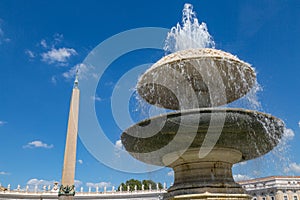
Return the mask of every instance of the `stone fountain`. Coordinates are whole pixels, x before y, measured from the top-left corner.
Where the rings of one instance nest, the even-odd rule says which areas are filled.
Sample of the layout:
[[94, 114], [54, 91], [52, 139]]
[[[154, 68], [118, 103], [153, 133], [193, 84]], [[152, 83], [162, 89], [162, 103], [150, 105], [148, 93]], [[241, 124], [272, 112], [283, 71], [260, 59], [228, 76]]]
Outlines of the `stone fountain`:
[[250, 199], [251, 197], [245, 193], [244, 189], [233, 180], [232, 169], [233, 164], [257, 158], [271, 151], [278, 143], [284, 131], [284, 124], [281, 120], [270, 115], [256, 111], [237, 108], [224, 108], [225, 105], [242, 97], [248, 93], [256, 82], [256, 73], [249, 64], [226, 52], [210, 48], [182, 50], [165, 56], [145, 72], [140, 78], [137, 85], [137, 90], [140, 96], [149, 103], [161, 107], [177, 111], [151, 118], [140, 122], [124, 131], [121, 137], [125, 149], [134, 157], [143, 162], [154, 165], [171, 167], [174, 171], [174, 184], [169, 189], [164, 199]]

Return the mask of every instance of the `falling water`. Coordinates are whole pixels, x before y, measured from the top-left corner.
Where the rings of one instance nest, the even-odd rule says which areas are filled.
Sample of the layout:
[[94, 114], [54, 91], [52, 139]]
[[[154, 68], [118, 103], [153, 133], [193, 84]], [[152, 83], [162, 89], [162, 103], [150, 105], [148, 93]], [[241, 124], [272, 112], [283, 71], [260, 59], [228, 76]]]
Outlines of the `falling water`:
[[166, 52], [171, 53], [182, 50], [193, 48], [210, 48], [208, 47], [214, 48], [215, 44], [211, 36], [208, 31], [207, 26], [203, 21], [200, 25], [196, 15], [196, 14], [193, 10], [193, 6], [186, 3], [184, 6], [182, 20], [182, 25], [178, 22], [176, 26], [172, 27], [170, 31], [167, 36], [164, 49]]
[[[212, 37], [208, 31], [207, 25], [204, 22], [200, 23], [199, 22], [195, 12], [193, 9], [193, 5], [186, 3], [182, 11], [182, 23], [178, 22], [176, 26], [172, 27], [167, 36], [165, 43], [164, 49], [166, 53], [172, 53], [183, 50], [187, 49], [206, 48], [215, 48], [215, 43]], [[241, 107], [249, 109], [262, 110], [262, 108], [257, 96], [257, 93], [263, 89], [255, 79], [255, 83], [252, 89], [242, 98], [226, 106], [231, 107]], [[243, 71], [239, 74], [243, 75]], [[236, 77], [230, 77], [231, 79]], [[227, 74], [230, 76], [232, 74]], [[243, 82], [246, 83], [246, 81]]]
[[[203, 22], [199, 23], [192, 5], [190, 4], [185, 4], [183, 10], [182, 23], [177, 23], [177, 26], [172, 27], [166, 38], [164, 49], [167, 54], [187, 49], [208, 48], [215, 48], [215, 43], [212, 37], [208, 32], [207, 25]], [[263, 89], [255, 79], [255, 83], [253, 87], [246, 96], [240, 99], [225, 106], [234, 107], [239, 107], [257, 110], [263, 110], [259, 101], [258, 102], [257, 93]], [[272, 156], [265, 156], [260, 158], [253, 162], [255, 166], [251, 166], [251, 170], [260, 175], [260, 173], [264, 167], [260, 168], [257, 166], [261, 165], [264, 166], [264, 163], [270, 161], [274, 163], [278, 161], [282, 161], [283, 155], [286, 155], [286, 150], [287, 144], [283, 139], [280, 145], [274, 150]], [[145, 102], [139, 97], [137, 97], [141, 109], [136, 109], [138, 110], [147, 111], [142, 114], [149, 116], [149, 104], [145, 104]], [[169, 112], [161, 108], [157, 109], [162, 113]], [[228, 74], [228, 79], [234, 79], [233, 74]], [[241, 71], [239, 75], [243, 79], [243, 71]], [[167, 82], [161, 84], [166, 86], [169, 80], [164, 80]], [[282, 166], [277, 167], [282, 169]], [[250, 175], [252, 177], [256, 175]], [[178, 64], [181, 65], [180, 61]], [[152, 76], [155, 77], [157, 74]]]
[[229, 104], [225, 105], [227, 107], [237, 108], [236, 107], [244, 108], [252, 110], [264, 111], [260, 101], [257, 94], [263, 90], [262, 86], [255, 80], [255, 82], [253, 86], [249, 92], [243, 97]]

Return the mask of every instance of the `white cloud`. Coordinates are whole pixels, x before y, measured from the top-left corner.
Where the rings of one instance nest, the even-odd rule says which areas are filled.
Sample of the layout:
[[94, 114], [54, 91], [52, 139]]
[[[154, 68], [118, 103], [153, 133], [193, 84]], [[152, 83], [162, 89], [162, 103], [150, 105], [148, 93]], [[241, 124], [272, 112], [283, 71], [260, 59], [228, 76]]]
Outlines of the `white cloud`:
[[257, 177], [261, 176], [262, 173], [261, 170], [253, 170], [252, 174]]
[[33, 178], [27, 181], [26, 186], [28, 186], [29, 191], [33, 191], [37, 189], [37, 191], [42, 191], [45, 189], [42, 187], [46, 186], [47, 190], [50, 185], [51, 190], [53, 188], [54, 184], [55, 183], [59, 183], [58, 181], [52, 180], [46, 180], [34, 178]]
[[77, 72], [78, 69], [78, 74], [83, 72], [86, 71], [87, 71], [87, 66], [85, 64], [81, 63], [79, 64], [78, 64], [74, 66], [68, 71], [63, 73], [63, 77], [67, 79], [73, 79], [75, 76]]
[[[58, 76], [52, 76], [51, 80], [55, 85], [57, 82], [57, 78], [61, 77], [62, 76], [66, 81], [70, 81], [70, 80], [74, 81], [77, 72], [78, 70], [78, 78], [79, 80], [91, 78], [97, 78], [97, 77], [96, 73], [90, 73], [93, 68], [94, 70], [94, 66], [90, 65], [87, 65], [83, 63], [78, 63], [80, 64], [77, 64], [72, 67], [67, 71]], [[100, 99], [97, 95], [96, 97], [90, 97], [94, 100], [97, 101], [101, 101], [101, 97]], [[79, 84], [80, 86], [80, 83]]]
[[0, 171], [0, 175], [10, 175], [10, 173], [2, 171]]
[[80, 63], [72, 67], [69, 71], [65, 72], [62, 74], [64, 78], [70, 80], [68, 79], [73, 79], [75, 76], [78, 69], [78, 73], [79, 79], [82, 79], [87, 78], [89, 70], [95, 68], [92, 66], [87, 66], [87, 65], [83, 63]]
[[43, 188], [45, 185], [47, 189], [50, 185], [51, 190], [52, 189], [54, 185], [54, 183], [58, 183], [58, 181], [52, 180], [46, 180], [34, 178], [33, 178], [29, 180], [28, 180], [26, 184], [26, 188], [28, 186], [29, 191], [33, 191], [37, 189], [37, 191], [41, 191], [45, 190]]
[[123, 149], [123, 145], [121, 141], [122, 140], [117, 140], [115, 143], [115, 148], [117, 149], [121, 149], [119, 150]]
[[294, 138], [295, 134], [293, 130], [291, 129], [286, 128], [284, 131], [283, 138], [282, 140], [292, 140]]
[[174, 171], [172, 171], [174, 170], [170, 171], [166, 174], [169, 176], [174, 177]]
[[5, 37], [5, 34], [1, 26], [3, 22], [3, 21], [0, 17], [0, 44], [2, 44], [4, 42], [10, 42], [11, 40], [9, 38]]
[[96, 94], [96, 95], [91, 97], [92, 100], [100, 102], [103, 100]]
[[233, 179], [236, 181], [239, 181], [248, 180], [252, 178], [246, 175], [238, 174], [235, 175], [233, 175]]
[[55, 45], [62, 42], [63, 38], [64, 38], [63, 35], [64, 34], [56, 33], [55, 33], [53, 37], [54, 39], [54, 45]]
[[300, 128], [300, 122], [299, 120], [298, 125]]
[[290, 146], [289, 142], [294, 138], [295, 134], [293, 130], [288, 128], [285, 128], [281, 139], [280, 140], [277, 146], [272, 150], [272, 154], [282, 161], [286, 167], [286, 164], [287, 166], [289, 162], [287, 160], [288, 156], [287, 153], [288, 153], [290, 149]]
[[284, 169], [285, 174], [286, 173], [289, 172], [300, 173], [300, 164], [298, 164], [294, 162], [295, 163], [290, 163], [289, 166]]
[[98, 188], [110, 187], [111, 185], [111, 183], [109, 182], [105, 182], [93, 183], [89, 182], [85, 184], [87, 185], [85, 186], [93, 188], [100, 187]]
[[44, 143], [41, 141], [33, 141], [31, 142], [30, 142], [26, 145], [22, 147], [25, 148], [44, 148], [49, 149], [54, 147], [53, 144], [49, 145], [45, 143]]
[[293, 130], [289, 128], [285, 128], [283, 132], [283, 134], [281, 138], [277, 147], [273, 150], [274, 152], [278, 151], [281, 152], [279, 151], [284, 151], [284, 149], [286, 149], [288, 145], [288, 142], [294, 138], [295, 134]]
[[28, 57], [32, 59], [33, 57], [34, 59], [36, 55], [35, 54], [33, 51], [27, 49], [26, 51], [25, 49], [25, 53]]
[[47, 62], [45, 63], [51, 64], [55, 63], [61, 65], [65, 65], [69, 64], [67, 62], [70, 57], [77, 54], [76, 50], [72, 48], [68, 48], [62, 47], [64, 48], [57, 48], [59, 49], [53, 48], [50, 50], [41, 54], [42, 58], [42, 61]]
[[57, 80], [56, 76], [52, 76], [51, 78], [51, 82], [54, 84], [58, 83], [57, 82]]
[[47, 43], [45, 39], [43, 39], [40, 41], [40, 45], [45, 48], [49, 47], [48, 46]]
[[106, 86], [114, 86], [116, 84], [112, 81], [108, 81], [110, 82], [106, 82], [105, 85]]
[[5, 121], [0, 121], [0, 126], [2, 126], [8, 123]]
[[[47, 186], [47, 188], [50, 184], [51, 188], [54, 186], [54, 183], [59, 183], [58, 181], [52, 180], [46, 180], [34, 178], [33, 178], [29, 180], [28, 180], [26, 185], [28, 185], [30, 189], [31, 190], [32, 190], [36, 187], [39, 189], [37, 190], [42, 190], [43, 185], [44, 186]], [[82, 182], [78, 180], [74, 180], [74, 182], [75, 188], [79, 188], [82, 184]]]
[[3, 37], [4, 33], [2, 29], [1, 28], [0, 26], [0, 37]]
[[75, 188], [79, 188], [82, 184], [82, 181], [78, 180], [74, 180], [74, 182]]
[[51, 186], [55, 184], [53, 183], [58, 181], [52, 180], [52, 181], [40, 179], [41, 180], [34, 178], [27, 181], [27, 183], [28, 186], [43, 186], [47, 185], [45, 186], [51, 185]]
[[240, 165], [246, 165], [247, 163], [247, 161], [242, 162], [238, 163]]
[[124, 147], [121, 141], [122, 140], [117, 140], [115, 143], [114, 148], [114, 152], [117, 157], [121, 157], [121, 155], [124, 151]]
[[46, 49], [52, 48], [56, 48], [54, 47], [63, 41], [63, 34], [55, 33], [53, 36], [53, 38], [50, 42], [49, 40], [47, 41], [46, 39], [42, 39], [39, 44], [41, 46]]
[[78, 162], [79, 164], [83, 164], [83, 160], [79, 159]]
[[6, 42], [10, 42], [12, 40], [9, 38], [4, 38], [3, 41]]

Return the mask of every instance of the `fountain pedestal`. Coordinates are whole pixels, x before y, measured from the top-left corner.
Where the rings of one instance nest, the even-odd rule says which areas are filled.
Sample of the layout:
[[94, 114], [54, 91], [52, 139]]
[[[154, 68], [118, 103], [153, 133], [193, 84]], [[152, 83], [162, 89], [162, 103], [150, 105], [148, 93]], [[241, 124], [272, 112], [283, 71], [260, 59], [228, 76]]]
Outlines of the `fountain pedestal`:
[[168, 166], [173, 167], [175, 180], [173, 185], [168, 189], [168, 193], [165, 197], [165, 199], [216, 199], [214, 198], [220, 199], [221, 196], [232, 199], [250, 199], [250, 196], [245, 193], [241, 186], [234, 182], [231, 169], [233, 164], [239, 162], [242, 158], [242, 153], [237, 150], [226, 148], [215, 148], [207, 155], [203, 158], [199, 158], [199, 148], [192, 148], [187, 150], [184, 154], [180, 155], [180, 152], [174, 152], [165, 156], [164, 158], [165, 162], [170, 162], [167, 160], [173, 160], [177, 158], [177, 160]]

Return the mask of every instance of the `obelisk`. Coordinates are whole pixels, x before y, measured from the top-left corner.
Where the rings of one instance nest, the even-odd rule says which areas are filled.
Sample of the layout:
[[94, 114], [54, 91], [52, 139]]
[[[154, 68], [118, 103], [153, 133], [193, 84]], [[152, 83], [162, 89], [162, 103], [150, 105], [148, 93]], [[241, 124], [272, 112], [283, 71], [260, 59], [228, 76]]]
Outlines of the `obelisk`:
[[62, 175], [61, 184], [58, 195], [59, 196], [59, 200], [73, 200], [75, 193], [74, 177], [75, 177], [76, 154], [76, 153], [78, 126], [79, 101], [80, 92], [78, 86], [78, 73], [77, 71], [72, 94], [70, 106], [68, 124], [66, 142], [65, 146], [64, 161]]

